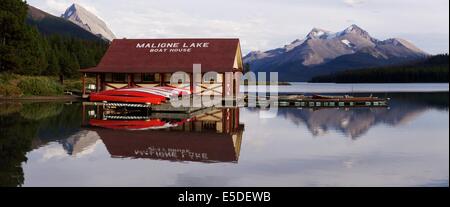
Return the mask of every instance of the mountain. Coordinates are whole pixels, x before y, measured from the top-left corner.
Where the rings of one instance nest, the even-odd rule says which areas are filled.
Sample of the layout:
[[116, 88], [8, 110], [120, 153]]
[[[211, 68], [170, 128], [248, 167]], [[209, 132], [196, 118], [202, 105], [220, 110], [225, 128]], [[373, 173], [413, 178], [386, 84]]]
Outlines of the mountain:
[[297, 39], [290, 44], [283, 47], [263, 52], [259, 51], [251, 52], [244, 57], [244, 63], [248, 64], [251, 70], [257, 72], [280, 72], [279, 77], [281, 81], [309, 81], [313, 76], [329, 74], [338, 71], [396, 64], [427, 57], [429, 55], [407, 41], [399, 38], [394, 38], [381, 41], [370, 36], [369, 33], [356, 25], [352, 25], [341, 32], [334, 33], [323, 29], [315, 28], [303, 39]]
[[109, 41], [111, 41], [116, 38], [112, 31], [107, 27], [106, 23], [96, 16], [78, 4], [74, 4], [69, 7], [61, 17], [74, 23], [88, 31]]
[[45, 35], [54, 35], [56, 34], [66, 36], [74, 37], [86, 40], [91, 40], [98, 41], [103, 40], [95, 35], [89, 32], [75, 24], [62, 18], [54, 16], [36, 8], [32, 6], [28, 6], [28, 11], [26, 21], [26, 23], [37, 28], [39, 32]]

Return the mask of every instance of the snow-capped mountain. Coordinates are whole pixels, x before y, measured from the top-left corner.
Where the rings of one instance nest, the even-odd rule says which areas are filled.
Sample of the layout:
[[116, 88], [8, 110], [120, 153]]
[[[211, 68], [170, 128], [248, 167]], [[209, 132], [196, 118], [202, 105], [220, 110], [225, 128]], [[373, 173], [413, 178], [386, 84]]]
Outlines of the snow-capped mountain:
[[251, 52], [244, 57], [244, 62], [249, 64], [252, 71], [275, 71], [280, 72], [280, 78], [286, 80], [302, 81], [307, 80], [316, 75], [321, 75], [342, 70], [396, 64], [403, 62], [426, 57], [427, 54], [407, 41], [402, 39], [397, 38], [381, 41], [370, 36], [370, 34], [356, 25], [352, 25], [344, 30], [336, 33], [317, 28], [312, 29], [310, 33], [303, 39], [298, 39], [283, 47], [263, 52], [259, 51]]
[[116, 38], [112, 31], [107, 27], [106, 23], [99, 18], [98, 17], [81, 6], [77, 4], [74, 4], [69, 7], [61, 17], [74, 23], [88, 31], [94, 34], [110, 41]]
[[81, 27], [74, 23], [65, 19], [58, 17], [52, 15], [32, 6], [28, 6], [28, 15], [27, 13], [26, 23], [32, 26], [37, 28], [41, 34], [48, 35], [57, 35], [68, 36], [81, 39], [93, 41], [104, 41], [105, 39], [93, 34], [89, 31], [87, 31]]

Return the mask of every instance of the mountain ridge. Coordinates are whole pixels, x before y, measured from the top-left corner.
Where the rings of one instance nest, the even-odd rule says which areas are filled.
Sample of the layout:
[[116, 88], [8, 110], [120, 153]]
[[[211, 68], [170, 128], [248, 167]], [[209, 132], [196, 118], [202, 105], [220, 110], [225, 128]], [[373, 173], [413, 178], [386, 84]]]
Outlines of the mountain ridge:
[[28, 5], [28, 11], [26, 19], [26, 23], [37, 28], [39, 32], [45, 35], [53, 35], [57, 34], [60, 35], [73, 37], [82, 39], [87, 40], [99, 41], [103, 41], [102, 39], [95, 35], [89, 32], [75, 24], [62, 18], [52, 15], [44, 11], [30, 5]]
[[[336, 70], [349, 69], [353, 69], [365, 67], [375, 67], [392, 64], [397, 64], [411, 60], [425, 58], [428, 54], [407, 41], [399, 38], [392, 38], [384, 40], [379, 40], [371, 36], [367, 31], [356, 25], [352, 25], [341, 31], [335, 33], [319, 28], [314, 28], [308, 33], [304, 39], [298, 39], [283, 47], [277, 48], [263, 52], [259, 51], [253, 51], [247, 54], [244, 58], [244, 63], [247, 63], [252, 71], [259, 72], [280, 72], [279, 76], [281, 81], [307, 81], [314, 76], [326, 74]], [[342, 62], [338, 61], [342, 59], [352, 63], [347, 66]]]

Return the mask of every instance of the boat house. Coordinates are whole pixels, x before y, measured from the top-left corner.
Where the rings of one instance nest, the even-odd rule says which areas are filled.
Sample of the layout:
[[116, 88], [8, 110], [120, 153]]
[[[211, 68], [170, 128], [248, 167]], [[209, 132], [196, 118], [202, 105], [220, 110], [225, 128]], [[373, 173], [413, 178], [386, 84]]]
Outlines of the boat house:
[[[83, 76], [83, 97], [86, 97], [85, 80], [88, 74], [93, 74], [96, 78], [95, 92], [121, 88], [138, 87], [170, 86], [187, 89], [201, 95], [220, 95], [224, 96], [239, 93], [239, 79], [225, 77], [233, 72], [243, 72], [243, 67], [242, 56], [239, 39], [114, 39], [109, 48], [97, 67], [82, 69]], [[175, 84], [170, 82], [173, 72], [185, 72], [183, 85], [181, 81]], [[193, 77], [193, 71], [194, 65], [201, 64], [201, 77]], [[214, 81], [203, 78], [206, 72], [217, 72], [217, 76]], [[202, 80], [195, 83], [191, 80]], [[231, 80], [227, 84], [226, 80]]]

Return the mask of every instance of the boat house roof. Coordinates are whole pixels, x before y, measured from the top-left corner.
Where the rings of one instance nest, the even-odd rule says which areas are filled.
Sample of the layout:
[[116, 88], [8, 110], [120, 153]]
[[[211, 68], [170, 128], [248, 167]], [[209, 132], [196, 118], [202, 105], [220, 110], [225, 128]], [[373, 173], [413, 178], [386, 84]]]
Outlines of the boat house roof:
[[173, 72], [181, 71], [188, 72], [192, 72], [193, 64], [202, 64], [202, 72], [214, 71], [221, 72], [241, 71], [243, 67], [242, 60], [242, 56], [239, 39], [114, 39], [106, 53], [101, 60], [97, 67], [79, 70], [85, 73], [150, 73]]

